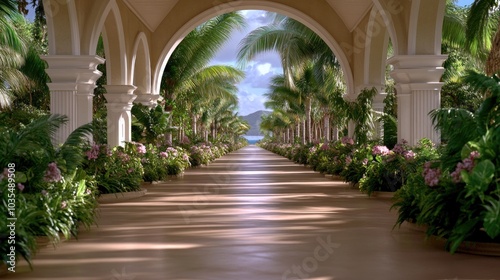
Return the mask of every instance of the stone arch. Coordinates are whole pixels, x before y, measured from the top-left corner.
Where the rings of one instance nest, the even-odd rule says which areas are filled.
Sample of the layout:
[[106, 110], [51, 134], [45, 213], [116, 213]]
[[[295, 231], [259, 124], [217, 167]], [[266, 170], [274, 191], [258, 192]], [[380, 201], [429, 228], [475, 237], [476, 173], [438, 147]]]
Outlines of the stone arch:
[[96, 1], [93, 10], [96, 10], [93, 20], [89, 21], [90, 28], [87, 30], [85, 42], [89, 43], [84, 48], [91, 55], [95, 55], [99, 37], [102, 34], [105, 49], [106, 59], [106, 68], [108, 84], [117, 84], [115, 85], [129, 84], [127, 73], [128, 67], [124, 28], [119, 8], [115, 0], [108, 1], [110, 2], [100, 1]]
[[275, 12], [291, 17], [303, 23], [321, 37], [333, 51], [337, 57], [344, 72], [344, 76], [346, 80], [348, 93], [354, 91], [353, 75], [350, 62], [350, 57], [348, 57], [335, 38], [324, 27], [311, 17], [303, 12], [289, 6], [269, 1], [237, 1], [229, 3], [214, 6], [195, 16], [180, 28], [165, 45], [160, 54], [154, 70], [153, 83], [153, 90], [159, 93], [162, 74], [170, 56], [181, 40], [192, 30], [197, 26], [218, 15], [239, 10], [263, 10]]
[[379, 10], [377, 9], [372, 9], [366, 29], [366, 43], [364, 56], [365, 56], [363, 68], [363, 85], [383, 85], [385, 82], [385, 73], [389, 40], [390, 36], [384, 20]]
[[147, 94], [151, 93], [151, 64], [150, 59], [149, 46], [147, 38], [144, 32], [142, 32], [137, 35], [132, 53], [132, 58], [130, 72], [130, 76], [132, 80], [131, 83], [137, 87], [136, 92], [139, 94]]
[[75, 2], [74, 0], [60, 1], [43, 0], [43, 4], [45, 8], [47, 27], [50, 32], [48, 32], [49, 52], [50, 55], [60, 54], [67, 55], [80, 55], [80, 38], [79, 25]]

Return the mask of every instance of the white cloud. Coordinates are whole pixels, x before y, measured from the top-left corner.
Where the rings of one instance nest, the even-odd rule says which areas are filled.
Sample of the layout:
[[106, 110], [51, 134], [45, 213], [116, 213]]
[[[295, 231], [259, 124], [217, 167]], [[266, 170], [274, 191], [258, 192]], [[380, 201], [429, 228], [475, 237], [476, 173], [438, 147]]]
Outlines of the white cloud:
[[[264, 95], [268, 90], [270, 79], [277, 74], [282, 74], [281, 60], [278, 54], [274, 52], [267, 52], [258, 55], [246, 65], [244, 70], [246, 75], [245, 79], [238, 85], [239, 91], [239, 115], [247, 115], [259, 110], [265, 110], [264, 102], [267, 100]], [[234, 31], [227, 43], [220, 50], [210, 64], [237, 65], [236, 58], [241, 40], [250, 32], [257, 28], [271, 23], [273, 15], [265, 11], [253, 10], [240, 11], [247, 21], [247, 28], [242, 31]]]
[[265, 64], [261, 64], [257, 66], [257, 69], [259, 73], [261, 76], [266, 74], [270, 72], [271, 70], [272, 65], [269, 63], [263, 63]]

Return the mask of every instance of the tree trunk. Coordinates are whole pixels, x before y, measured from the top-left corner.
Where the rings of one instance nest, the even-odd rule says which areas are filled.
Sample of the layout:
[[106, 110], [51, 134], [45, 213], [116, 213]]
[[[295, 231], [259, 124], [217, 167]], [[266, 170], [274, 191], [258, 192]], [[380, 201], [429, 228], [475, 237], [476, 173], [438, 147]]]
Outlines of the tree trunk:
[[191, 117], [192, 123], [192, 127], [193, 137], [196, 138], [197, 134], [197, 118], [196, 114], [192, 114]]
[[499, 22], [499, 26], [496, 32], [488, 58], [486, 64], [486, 73], [489, 77], [496, 73], [500, 70], [500, 24]]
[[329, 114], [325, 113], [324, 117], [323, 118], [323, 123], [324, 129], [323, 127], [324, 133], [324, 142], [327, 143], [330, 141], [330, 118]]
[[306, 101], [306, 114], [307, 120], [306, 135], [306, 140], [307, 142], [311, 142], [312, 140], [312, 129], [311, 118], [312, 102], [310, 98], [309, 97]]
[[296, 127], [292, 126], [291, 131], [290, 139], [289, 143], [293, 144], [295, 139], [295, 128]]
[[302, 137], [301, 141], [304, 146], [306, 143], [306, 123], [307, 121], [305, 117], [302, 121]]

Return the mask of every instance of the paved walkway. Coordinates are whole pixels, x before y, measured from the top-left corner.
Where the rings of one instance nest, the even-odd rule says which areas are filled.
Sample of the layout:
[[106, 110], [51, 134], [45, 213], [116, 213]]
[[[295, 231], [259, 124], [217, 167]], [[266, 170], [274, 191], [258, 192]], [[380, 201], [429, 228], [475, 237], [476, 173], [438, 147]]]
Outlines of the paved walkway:
[[91, 279], [122, 280], [247, 280], [298, 279], [327, 280], [338, 279], [369, 280], [486, 279], [500, 279], [500, 258], [460, 254], [450, 255], [437, 244], [424, 243], [423, 233], [405, 228], [391, 230], [396, 218], [395, 211], [389, 212], [390, 202], [386, 199], [369, 198], [343, 183], [330, 180], [311, 170], [254, 146], [249, 146], [216, 161], [207, 167], [188, 170], [183, 178], [162, 184], [150, 185], [147, 196], [126, 202], [101, 205], [99, 226], [81, 234], [78, 241], [65, 241], [55, 250], [47, 247], [37, 255], [34, 262], [35, 271], [29, 273], [25, 267], [7, 279], [56, 280], [87, 280]]

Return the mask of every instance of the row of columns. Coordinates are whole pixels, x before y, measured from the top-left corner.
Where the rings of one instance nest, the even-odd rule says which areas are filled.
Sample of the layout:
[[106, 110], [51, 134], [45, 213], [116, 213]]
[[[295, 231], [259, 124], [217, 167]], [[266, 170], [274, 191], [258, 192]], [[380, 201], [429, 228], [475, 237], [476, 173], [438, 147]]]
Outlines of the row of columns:
[[[429, 138], [435, 143], [440, 143], [439, 133], [434, 130], [429, 115], [430, 111], [440, 107], [440, 92], [442, 85], [440, 78], [444, 70], [442, 63], [447, 59], [445, 55], [400, 55], [389, 58], [388, 63], [394, 65], [391, 75], [396, 82], [398, 105], [398, 140], [404, 139], [413, 145], [423, 138]], [[58, 144], [62, 143], [73, 130], [84, 124], [92, 122], [92, 99], [96, 81], [102, 74], [96, 67], [105, 61], [98, 56], [53, 55], [44, 57], [48, 64], [47, 72], [52, 82], [48, 84], [51, 94], [51, 113], [68, 116], [68, 122], [58, 130], [56, 137]], [[107, 85], [105, 97], [107, 101], [108, 145], [113, 146], [122, 145], [126, 141], [131, 141], [131, 110], [134, 101], [150, 107], [155, 106], [159, 95], [147, 93], [134, 94], [136, 87], [132, 85]], [[381, 91], [374, 99], [373, 106], [374, 110], [382, 112], [384, 107], [383, 100], [385, 96], [382, 84], [377, 87]], [[354, 130], [354, 123], [349, 123], [349, 130], [351, 134]], [[364, 87], [372, 87], [372, 84]]]
[[[93, 93], [96, 86], [96, 81], [103, 75], [96, 67], [106, 61], [102, 58], [94, 55], [85, 56], [59, 55], [43, 56], [48, 65], [46, 71], [52, 81], [48, 85], [50, 92], [50, 105], [52, 114], [66, 115], [69, 120], [57, 130], [55, 137], [55, 144], [62, 144], [73, 131], [80, 126], [92, 122], [93, 116]], [[143, 104], [151, 108], [156, 106], [159, 95], [148, 93], [142, 93], [134, 94], [136, 87], [132, 85], [105, 85], [106, 95], [105, 93], [107, 112], [107, 131], [108, 145], [113, 147], [121, 145], [125, 142], [131, 141], [131, 109], [134, 102]], [[92, 140], [91, 134], [88, 139]]]

